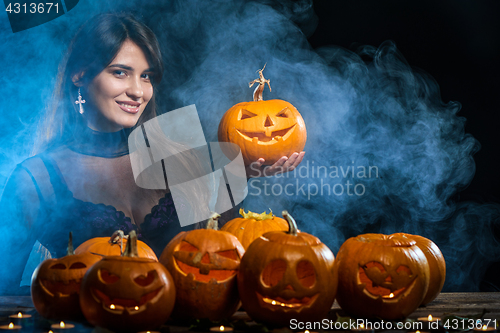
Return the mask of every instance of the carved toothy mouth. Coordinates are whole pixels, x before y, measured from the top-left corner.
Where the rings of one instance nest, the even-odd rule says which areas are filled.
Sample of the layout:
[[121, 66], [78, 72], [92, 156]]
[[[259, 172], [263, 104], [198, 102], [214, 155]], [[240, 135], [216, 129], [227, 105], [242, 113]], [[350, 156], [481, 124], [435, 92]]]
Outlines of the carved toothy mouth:
[[114, 298], [112, 299], [101, 291], [95, 288], [91, 289], [91, 294], [97, 302], [102, 304], [103, 309], [109, 312], [116, 314], [121, 314], [125, 311], [129, 314], [134, 314], [139, 313], [147, 309], [147, 303], [155, 303], [157, 299], [161, 296], [160, 290], [164, 287], [161, 287], [153, 291], [142, 296], [139, 301], [132, 299]]
[[314, 303], [317, 298], [319, 294], [317, 294], [311, 297], [304, 297], [301, 299], [293, 298], [286, 300], [280, 297], [273, 299], [262, 295], [258, 293], [256, 293], [261, 307], [265, 307], [274, 311], [276, 310], [285, 311], [283, 312], [293, 311], [300, 312], [304, 308], [308, 308]]
[[240, 130], [236, 130], [239, 135], [247, 141], [251, 141], [260, 145], [268, 145], [285, 140], [292, 134], [296, 126], [296, 124], [288, 128], [276, 131], [272, 131], [267, 129], [264, 131], [256, 132], [252, 132]]
[[81, 283], [81, 279], [79, 280], [71, 280], [67, 283], [61, 282], [56, 282], [48, 280], [39, 280], [40, 285], [46, 294], [52, 297], [68, 297], [74, 294], [79, 294], [80, 290]]
[[206, 283], [213, 279], [218, 283], [224, 282], [224, 281], [229, 279], [236, 275], [237, 270], [215, 270], [217, 269], [206, 270], [202, 268], [193, 267], [178, 260], [175, 260], [175, 262], [180, 271], [187, 276], [187, 275], [191, 274], [196, 281], [202, 282]]

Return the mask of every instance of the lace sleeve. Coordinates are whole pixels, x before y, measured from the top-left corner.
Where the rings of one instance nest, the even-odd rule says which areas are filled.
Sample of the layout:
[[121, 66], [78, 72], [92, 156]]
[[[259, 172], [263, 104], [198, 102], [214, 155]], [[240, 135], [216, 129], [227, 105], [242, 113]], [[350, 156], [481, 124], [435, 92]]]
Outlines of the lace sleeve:
[[2, 257], [2, 264], [0, 270], [0, 295], [6, 295], [25, 294], [30, 291], [19, 287], [24, 267], [35, 242], [35, 238], [33, 230], [40, 210], [42, 198], [40, 191], [34, 176], [27, 167], [28, 163], [18, 165], [9, 178], [4, 189], [0, 202], [0, 237], [2, 238], [0, 242], [0, 254]]

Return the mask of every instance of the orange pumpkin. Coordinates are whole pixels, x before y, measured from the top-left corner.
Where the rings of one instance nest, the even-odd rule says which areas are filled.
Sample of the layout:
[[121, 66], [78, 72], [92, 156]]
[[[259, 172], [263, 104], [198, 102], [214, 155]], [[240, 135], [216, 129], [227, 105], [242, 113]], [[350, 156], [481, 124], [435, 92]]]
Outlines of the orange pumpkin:
[[241, 207], [239, 213], [243, 216], [240, 218], [236, 218], [226, 223], [221, 229], [221, 230], [229, 232], [236, 236], [246, 250], [252, 241], [269, 231], [286, 231], [289, 229], [288, 224], [284, 219], [274, 216], [271, 211], [269, 214], [264, 212], [260, 214], [258, 214], [251, 212], [245, 213], [244, 209]]
[[[123, 250], [127, 243], [127, 239], [122, 230], [116, 230], [111, 237], [98, 237], [90, 239], [86, 241], [76, 248], [75, 254], [80, 254], [88, 252], [94, 254], [101, 256], [120, 256], [123, 252]], [[139, 257], [150, 258], [156, 260], [158, 260], [156, 255], [152, 249], [145, 243], [138, 240], [137, 248]]]
[[[250, 82], [250, 87], [255, 83], [259, 83], [254, 93], [254, 101], [240, 103], [235, 105], [226, 111], [219, 125], [218, 138], [220, 142], [230, 142], [239, 146], [246, 166], [261, 158], [265, 159], [264, 165], [272, 165], [283, 156], [289, 156], [295, 152], [301, 152], [304, 148], [307, 137], [306, 127], [303, 118], [294, 106], [288, 102], [279, 99], [265, 101], [261, 98], [266, 82], [271, 90], [269, 82], [262, 75], [265, 66], [259, 71], [259, 79]], [[227, 154], [234, 155], [235, 151]]]
[[429, 287], [425, 296], [421, 304], [424, 305], [429, 303], [437, 297], [441, 291], [445, 282], [446, 272], [446, 265], [444, 257], [437, 245], [429, 239], [418, 235], [403, 234], [416, 241], [416, 245], [422, 250], [426, 257], [429, 265], [430, 272], [429, 283]]
[[174, 278], [177, 294], [173, 317], [179, 320], [208, 318], [215, 321], [229, 318], [237, 309], [239, 303], [236, 276], [242, 258], [244, 253], [244, 249], [236, 237], [228, 232], [217, 230], [217, 219], [221, 216], [215, 213], [210, 219], [206, 229], [198, 229], [180, 233], [170, 241], [164, 250], [159, 260], [171, 273]]
[[408, 316], [420, 305], [426, 294], [429, 283], [429, 267], [426, 257], [420, 248], [416, 245], [416, 241], [404, 235], [365, 234], [346, 240], [338, 252], [336, 264], [339, 283], [338, 287], [337, 300], [342, 309], [353, 316], [365, 318], [380, 318], [384, 320], [399, 320]]
[[66, 256], [58, 259], [48, 259], [44, 261], [37, 267], [32, 276], [31, 289], [31, 297], [36, 310], [44, 317], [56, 320], [78, 320], [83, 319], [79, 301], [81, 281], [89, 268], [101, 258], [87, 253], [75, 255], [73, 250], [72, 233], [70, 233], [68, 245], [68, 251]]
[[289, 225], [289, 231], [274, 231], [266, 233], [251, 243], [242, 260], [238, 274], [238, 288], [243, 307], [252, 319], [274, 326], [289, 326], [291, 318], [302, 322], [320, 321], [326, 317], [334, 301], [337, 287], [337, 279], [334, 267], [334, 256], [330, 249], [314, 236], [297, 230], [294, 219], [285, 210], [283, 214]]
[[138, 257], [136, 232], [132, 231], [129, 236], [126, 249], [122, 256], [107, 256], [96, 263], [87, 273], [82, 281], [80, 303], [83, 312], [88, 322], [93, 325], [103, 327], [118, 332], [133, 332], [151, 330], [159, 327], [167, 320], [171, 313], [175, 302], [175, 288], [173, 280], [166, 268], [154, 259]]

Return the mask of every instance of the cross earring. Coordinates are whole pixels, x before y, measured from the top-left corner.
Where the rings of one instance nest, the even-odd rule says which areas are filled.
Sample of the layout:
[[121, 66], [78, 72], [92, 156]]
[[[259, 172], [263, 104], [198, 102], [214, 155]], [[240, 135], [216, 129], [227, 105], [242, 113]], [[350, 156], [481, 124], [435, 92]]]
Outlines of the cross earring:
[[81, 105], [87, 101], [83, 100], [80, 89], [79, 87], [78, 92], [78, 99], [74, 103], [79, 105], [79, 113], [82, 114], [84, 113], [83, 105]]

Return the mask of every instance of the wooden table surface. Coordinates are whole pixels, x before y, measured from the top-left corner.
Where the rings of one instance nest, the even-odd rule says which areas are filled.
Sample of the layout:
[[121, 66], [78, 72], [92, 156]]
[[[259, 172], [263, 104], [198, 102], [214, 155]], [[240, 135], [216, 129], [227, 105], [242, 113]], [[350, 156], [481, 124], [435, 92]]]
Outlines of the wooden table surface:
[[[457, 316], [465, 318], [465, 322], [455, 321], [460, 326], [466, 325], [457, 329], [468, 329], [467, 325], [468, 320], [471, 316], [478, 315], [485, 319], [496, 320], [500, 327], [500, 293], [441, 293], [435, 300], [426, 306], [418, 308], [408, 319], [416, 319], [419, 317], [427, 317], [430, 313], [434, 316], [444, 318], [451, 315]], [[22, 323], [23, 329], [16, 332], [48, 332], [53, 321], [49, 321], [39, 316], [34, 308], [30, 297], [26, 296], [0, 297], [0, 325], [5, 325], [9, 324], [9, 315], [16, 314], [20, 311], [32, 315], [32, 319], [22, 319]], [[251, 321], [245, 312], [238, 312], [232, 317], [232, 322], [239, 321], [241, 323], [247, 321], [241, 330], [235, 330], [235, 332], [264, 332], [263, 327]], [[204, 332], [208, 332], [207, 326], [200, 326], [190, 331], [188, 325], [179, 324], [175, 325], [169, 323], [161, 328], [161, 332], [191, 332], [195, 331]], [[75, 328], [66, 331], [70, 333], [90, 332], [97, 333], [111, 332], [106, 330], [92, 327], [85, 323], [75, 323]], [[346, 316], [335, 301], [327, 319], [335, 321], [338, 316]], [[268, 331], [283, 333], [292, 331], [288, 329], [278, 329]], [[439, 331], [443, 332], [448, 331], [454, 331], [450, 329], [446, 330], [441, 326]], [[325, 332], [334, 331], [329, 329], [323, 330], [315, 330], [316, 331]], [[409, 330], [398, 330], [403, 333]], [[390, 330], [378, 330], [381, 332]], [[59, 332], [54, 329], [54, 333]]]

